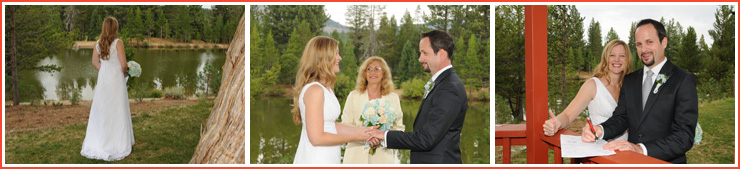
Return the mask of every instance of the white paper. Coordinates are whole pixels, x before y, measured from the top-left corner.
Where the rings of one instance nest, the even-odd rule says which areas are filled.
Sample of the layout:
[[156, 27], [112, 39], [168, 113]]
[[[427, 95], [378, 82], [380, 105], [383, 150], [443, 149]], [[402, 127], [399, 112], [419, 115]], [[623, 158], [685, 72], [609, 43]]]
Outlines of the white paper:
[[600, 139], [595, 142], [587, 143], [581, 141], [581, 136], [563, 135], [560, 136], [561, 150], [561, 154], [563, 158], [580, 158], [584, 157], [601, 156], [617, 154], [614, 151], [604, 150], [603, 147], [607, 142]]

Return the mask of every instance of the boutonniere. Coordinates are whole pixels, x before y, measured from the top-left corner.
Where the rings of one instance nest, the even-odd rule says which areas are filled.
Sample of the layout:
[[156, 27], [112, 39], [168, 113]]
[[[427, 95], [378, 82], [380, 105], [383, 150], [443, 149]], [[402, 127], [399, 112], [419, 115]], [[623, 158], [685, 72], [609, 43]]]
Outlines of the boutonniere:
[[434, 82], [432, 81], [427, 83], [426, 83], [424, 87], [426, 91], [430, 91], [434, 86]]
[[655, 94], [657, 94], [658, 91], [661, 86], [668, 80], [669, 76], [668, 76], [664, 74], [659, 74], [656, 78], [656, 82], [657, 84], [653, 92]]

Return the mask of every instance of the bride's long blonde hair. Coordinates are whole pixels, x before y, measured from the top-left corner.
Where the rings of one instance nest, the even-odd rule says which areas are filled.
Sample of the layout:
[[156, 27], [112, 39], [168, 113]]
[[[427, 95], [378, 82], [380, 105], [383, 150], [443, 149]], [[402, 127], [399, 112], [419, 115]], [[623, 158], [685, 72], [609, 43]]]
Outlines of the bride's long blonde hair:
[[102, 30], [100, 35], [100, 39], [98, 43], [98, 44], [100, 48], [100, 58], [104, 60], [108, 60], [110, 55], [110, 50], [112, 43], [118, 36], [117, 32], [118, 30], [118, 20], [113, 17], [109, 17], [104, 20], [102, 27]]
[[299, 96], [304, 86], [309, 83], [314, 82], [318, 82], [327, 88], [333, 90], [334, 84], [336, 80], [336, 76], [333, 69], [338, 51], [338, 41], [332, 38], [324, 36], [318, 36], [311, 39], [306, 45], [300, 61], [299, 67], [297, 71], [295, 84], [293, 88], [294, 92], [293, 107], [291, 111], [294, 115], [293, 118], [295, 124], [300, 124], [302, 118], [300, 114], [299, 103]]
[[[621, 87], [623, 82], [624, 76], [632, 71], [632, 57], [631, 52], [626, 42], [616, 39], [607, 43], [602, 52], [600, 63], [594, 68], [594, 72], [593, 77], [602, 78], [608, 76], [609, 70], [609, 56], [614, 47], [621, 46], [625, 49], [625, 62], [622, 67], [623, 67], [623, 71], [620, 73], [620, 77], [616, 83]], [[606, 78], [607, 84], [608, 85], [612, 83], [610, 78]]]

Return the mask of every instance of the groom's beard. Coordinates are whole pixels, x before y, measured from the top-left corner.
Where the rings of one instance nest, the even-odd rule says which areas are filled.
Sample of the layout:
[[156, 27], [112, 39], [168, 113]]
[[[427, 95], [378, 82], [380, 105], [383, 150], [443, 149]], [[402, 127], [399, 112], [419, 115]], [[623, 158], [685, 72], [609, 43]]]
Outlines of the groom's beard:
[[644, 55], [648, 55], [646, 54], [652, 55], [652, 58], [649, 58], [648, 61], [647, 61], [640, 59], [642, 60], [644, 65], [650, 67], [648, 66], [653, 66], [651, 65], [655, 64], [655, 57], [654, 52], [648, 52], [641, 54]]
[[[424, 63], [422, 63], [423, 69], [424, 72], [428, 73], [432, 72], [431, 71], [428, 64]], [[424, 66], [425, 65], [427, 66]]]

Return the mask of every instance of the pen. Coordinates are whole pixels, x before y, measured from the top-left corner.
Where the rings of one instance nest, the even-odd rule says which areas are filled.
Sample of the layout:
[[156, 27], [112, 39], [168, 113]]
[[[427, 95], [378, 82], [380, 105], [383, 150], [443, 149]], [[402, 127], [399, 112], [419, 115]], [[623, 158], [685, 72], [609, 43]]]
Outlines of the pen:
[[596, 134], [590, 118], [591, 117], [587, 117], [587, 120], [592, 132], [595, 137], [595, 141], [596, 140], [598, 139], [598, 135], [597, 137]]

